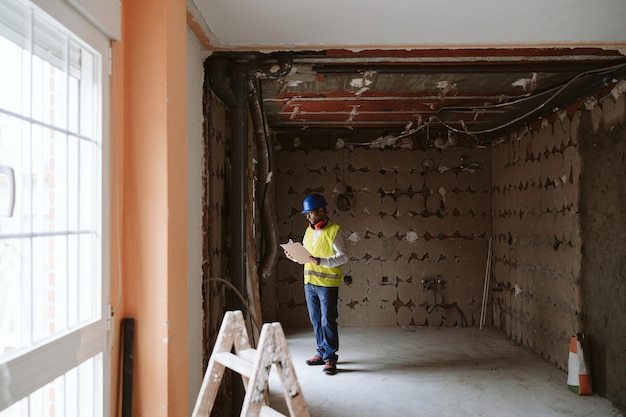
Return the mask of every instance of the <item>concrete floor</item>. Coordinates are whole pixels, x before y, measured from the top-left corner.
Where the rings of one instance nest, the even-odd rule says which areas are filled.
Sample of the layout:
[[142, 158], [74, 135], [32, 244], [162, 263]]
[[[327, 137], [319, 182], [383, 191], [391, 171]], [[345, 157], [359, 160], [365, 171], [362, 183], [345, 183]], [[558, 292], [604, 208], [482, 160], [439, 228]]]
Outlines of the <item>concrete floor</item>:
[[[321, 366], [308, 366], [303, 362], [315, 353], [312, 330], [285, 330], [292, 359], [311, 417], [371, 417], [394, 416], [445, 417], [481, 416], [486, 417], [543, 417], [573, 416], [588, 417], [624, 416], [607, 400], [596, 396], [579, 396], [568, 390], [566, 383], [567, 374], [523, 348], [516, 345], [494, 329], [457, 328], [341, 328], [338, 372], [335, 376], [324, 375]], [[270, 401], [274, 409], [288, 415], [278, 375], [273, 371], [270, 378]]]

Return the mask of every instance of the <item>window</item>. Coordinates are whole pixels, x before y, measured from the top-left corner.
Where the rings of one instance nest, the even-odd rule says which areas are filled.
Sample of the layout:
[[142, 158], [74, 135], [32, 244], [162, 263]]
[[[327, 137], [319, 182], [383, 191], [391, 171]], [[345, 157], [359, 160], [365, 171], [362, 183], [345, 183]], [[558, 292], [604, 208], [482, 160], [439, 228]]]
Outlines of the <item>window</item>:
[[[108, 283], [106, 251], [104, 202], [108, 201], [103, 185], [104, 125], [105, 77], [104, 72], [107, 43], [91, 32], [79, 36], [26, 0], [0, 0], [0, 174], [0, 345], [0, 417], [45, 416], [104, 416], [108, 385], [107, 318]], [[56, 13], [66, 16], [63, 8], [55, 7]]]

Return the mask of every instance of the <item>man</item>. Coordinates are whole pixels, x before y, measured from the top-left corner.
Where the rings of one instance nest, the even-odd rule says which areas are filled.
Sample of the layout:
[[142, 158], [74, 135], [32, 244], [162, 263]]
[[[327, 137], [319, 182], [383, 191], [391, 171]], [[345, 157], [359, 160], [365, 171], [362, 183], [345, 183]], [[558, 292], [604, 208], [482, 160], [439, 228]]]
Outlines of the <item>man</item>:
[[[305, 362], [309, 365], [324, 365], [323, 372], [329, 375], [337, 374], [337, 366], [339, 344], [337, 320], [338, 316], [337, 306], [339, 285], [342, 279], [342, 267], [348, 260], [346, 239], [340, 230], [340, 226], [329, 220], [328, 213], [326, 209], [327, 203], [323, 196], [319, 194], [310, 194], [304, 199], [302, 212], [306, 217], [309, 223], [304, 235], [302, 244], [312, 255], [304, 267], [304, 276], [305, 296], [310, 319], [314, 330], [318, 352], [310, 359]], [[291, 259], [289, 253], [285, 252], [286, 256]]]

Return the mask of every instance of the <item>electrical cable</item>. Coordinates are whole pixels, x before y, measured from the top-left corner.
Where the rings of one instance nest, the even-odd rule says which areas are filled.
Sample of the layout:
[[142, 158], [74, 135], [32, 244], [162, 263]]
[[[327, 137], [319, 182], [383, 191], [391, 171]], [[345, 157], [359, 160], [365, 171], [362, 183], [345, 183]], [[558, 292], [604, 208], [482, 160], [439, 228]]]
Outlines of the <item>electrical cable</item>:
[[385, 137], [381, 137], [368, 142], [348, 143], [349, 146], [370, 146], [386, 142], [386, 144], [391, 145], [397, 140], [411, 135], [417, 132], [425, 127], [427, 127], [427, 123], [424, 124], [399, 135], [386, 138]]
[[[585, 76], [593, 74], [606, 73], [626, 67], [625, 63], [595, 70], [590, 70], [579, 74], [569, 80], [560, 86], [532, 96], [525, 96], [521, 99], [505, 103], [499, 103], [494, 105], [467, 107], [441, 107], [434, 115], [430, 117], [426, 124], [429, 126], [432, 121], [436, 120], [449, 130], [458, 133], [473, 135], [492, 133], [516, 123], [522, 120], [541, 109], [562, 92], [566, 88], [576, 81]], [[440, 112], [445, 111], [465, 110], [488, 109], [508, 106], [522, 102], [530, 99], [534, 99], [543, 94], [548, 94], [553, 91], [556, 91], [538, 106], [506, 123], [492, 128], [476, 131], [468, 131], [455, 128], [442, 120], [437, 116]], [[427, 140], [429, 138], [427, 133]]]
[[[368, 142], [349, 143], [348, 146], [355, 146], [392, 145], [399, 139], [410, 136], [426, 127], [426, 138], [430, 141], [430, 126], [433, 121], [437, 121], [450, 131], [471, 136], [495, 132], [499, 130], [512, 125], [522, 120], [541, 109], [573, 83], [583, 77], [588, 75], [606, 73], [626, 67], [626, 63], [622, 63], [617, 65], [586, 71], [577, 75], [566, 82], [562, 84], [536, 94], [530, 94], [525, 95], [520, 98], [502, 103], [480, 106], [461, 106], [441, 107], [429, 118], [427, 122], [417, 127], [397, 136], [386, 137], [381, 137]], [[535, 100], [540, 97], [547, 94], [552, 94], [538, 106], [506, 123], [492, 128], [482, 130], [472, 131], [464, 130], [456, 128], [441, 119], [438, 115], [442, 112], [478, 111], [505, 107], [531, 100]]]
[[259, 322], [252, 309], [242, 295], [232, 283], [222, 278], [212, 277], [204, 280], [204, 282], [208, 282], [213, 281], [218, 282], [225, 285], [232, 290], [242, 303], [242, 304], [246, 309], [249, 316], [251, 320], [258, 330], [261, 331], [262, 328]]

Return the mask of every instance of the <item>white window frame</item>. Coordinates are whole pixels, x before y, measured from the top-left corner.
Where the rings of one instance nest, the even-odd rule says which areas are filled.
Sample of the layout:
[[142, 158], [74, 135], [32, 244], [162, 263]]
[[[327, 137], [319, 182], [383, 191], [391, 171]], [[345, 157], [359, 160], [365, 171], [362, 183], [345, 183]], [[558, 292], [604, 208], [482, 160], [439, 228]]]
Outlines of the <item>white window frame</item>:
[[90, 358], [102, 353], [102, 415], [106, 417], [111, 416], [111, 367], [110, 340], [112, 321], [110, 294], [110, 174], [110, 47], [109, 40], [94, 26], [63, 0], [31, 0], [31, 2], [64, 26], [101, 55], [101, 68], [102, 96], [100, 102], [102, 158], [100, 174], [102, 187], [101, 204], [101, 238], [102, 296], [100, 318], [97, 320], [53, 340], [15, 356], [0, 364], [0, 412]]

